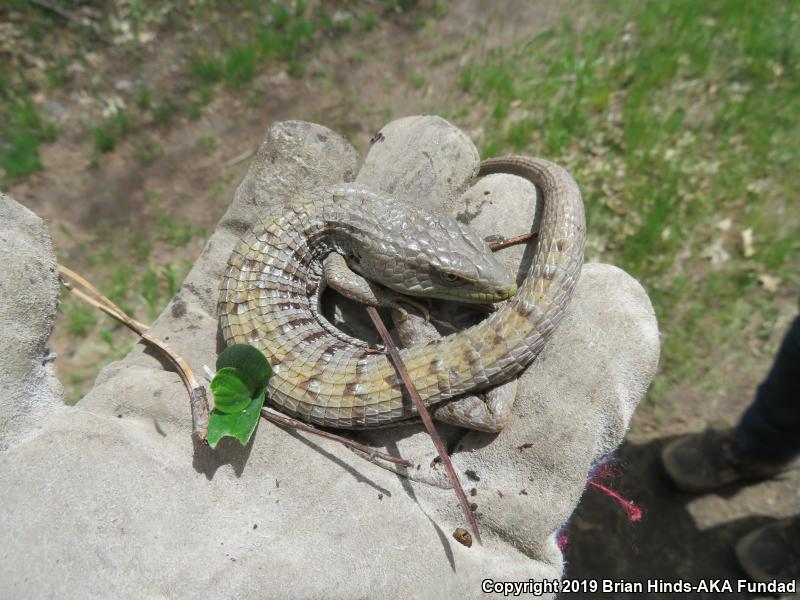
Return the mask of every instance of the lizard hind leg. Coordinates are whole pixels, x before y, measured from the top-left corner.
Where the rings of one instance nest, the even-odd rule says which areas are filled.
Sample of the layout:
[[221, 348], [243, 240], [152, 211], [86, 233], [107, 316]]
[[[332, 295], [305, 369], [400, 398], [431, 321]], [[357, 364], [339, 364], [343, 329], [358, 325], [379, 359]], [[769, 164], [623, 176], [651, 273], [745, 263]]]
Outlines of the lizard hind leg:
[[511, 417], [513, 405], [517, 391], [517, 380], [515, 379], [479, 394], [475, 394], [457, 398], [438, 407], [432, 412], [432, 416], [437, 420], [467, 428], [492, 433], [498, 433], [507, 425]]
[[323, 272], [327, 285], [334, 289], [349, 299], [372, 306], [395, 309], [405, 318], [408, 314], [402, 304], [411, 306], [420, 312], [426, 320], [430, 320], [430, 313], [424, 305], [404, 295], [377, 284], [373, 283], [351, 270], [343, 256], [333, 251], [323, 260]]

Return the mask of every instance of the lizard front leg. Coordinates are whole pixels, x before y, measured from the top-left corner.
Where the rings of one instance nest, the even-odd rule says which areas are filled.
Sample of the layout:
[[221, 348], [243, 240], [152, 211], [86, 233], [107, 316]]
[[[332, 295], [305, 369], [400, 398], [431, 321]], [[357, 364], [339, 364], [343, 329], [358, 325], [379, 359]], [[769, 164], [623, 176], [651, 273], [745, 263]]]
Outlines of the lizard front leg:
[[350, 269], [344, 257], [335, 252], [328, 255], [323, 262], [323, 271], [325, 280], [329, 286], [348, 298], [367, 305], [394, 309], [400, 312], [403, 319], [407, 318], [408, 314], [402, 303], [415, 308], [426, 320], [430, 320], [430, 313], [424, 305], [406, 296], [382, 286], [371, 282]]

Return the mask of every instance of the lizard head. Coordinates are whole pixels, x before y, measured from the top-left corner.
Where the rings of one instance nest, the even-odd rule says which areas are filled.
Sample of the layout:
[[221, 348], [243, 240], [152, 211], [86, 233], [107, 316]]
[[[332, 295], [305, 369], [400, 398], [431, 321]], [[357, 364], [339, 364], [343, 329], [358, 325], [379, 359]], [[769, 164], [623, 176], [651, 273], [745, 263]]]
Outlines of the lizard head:
[[348, 259], [351, 268], [368, 278], [405, 295], [474, 303], [486, 303], [506, 300], [516, 292], [517, 287], [514, 279], [497, 260], [488, 246], [474, 230], [452, 218], [432, 214], [399, 203], [387, 211], [385, 220], [353, 239], [352, 252]]

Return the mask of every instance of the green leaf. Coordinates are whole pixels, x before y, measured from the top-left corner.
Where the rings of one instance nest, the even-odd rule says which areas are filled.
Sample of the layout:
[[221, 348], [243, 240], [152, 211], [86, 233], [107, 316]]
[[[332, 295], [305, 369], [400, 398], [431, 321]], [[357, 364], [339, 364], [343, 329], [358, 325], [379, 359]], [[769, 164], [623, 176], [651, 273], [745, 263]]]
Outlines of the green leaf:
[[210, 385], [212, 391], [214, 396], [214, 402], [216, 410], [226, 414], [231, 414], [240, 412], [248, 406], [252, 399], [252, 392], [245, 384], [241, 373], [238, 369], [231, 367], [227, 367], [217, 371]]
[[262, 393], [255, 398], [241, 411], [229, 414], [224, 413], [215, 408], [211, 413], [208, 431], [206, 439], [213, 450], [222, 437], [235, 437], [242, 445], [246, 445], [254, 433], [260, 417], [260, 412], [266, 397], [266, 393]]
[[225, 349], [217, 358], [216, 367], [218, 371], [230, 367], [238, 369], [241, 375], [241, 379], [250, 391], [250, 397], [255, 396], [265, 388], [272, 374], [272, 370], [267, 359], [261, 351], [248, 344], [234, 344]]

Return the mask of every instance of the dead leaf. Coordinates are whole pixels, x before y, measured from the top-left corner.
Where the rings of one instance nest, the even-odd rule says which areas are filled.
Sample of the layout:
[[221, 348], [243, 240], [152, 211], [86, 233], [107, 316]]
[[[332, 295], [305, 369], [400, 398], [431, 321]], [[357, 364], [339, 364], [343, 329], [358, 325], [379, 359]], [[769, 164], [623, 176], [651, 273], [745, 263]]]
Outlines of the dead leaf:
[[470, 533], [466, 529], [462, 528], [457, 528], [453, 534], [454, 539], [463, 545], [469, 548], [472, 546], [472, 537]]
[[716, 227], [721, 231], [725, 231], [729, 230], [732, 225], [732, 219], [730, 218], [725, 218], [716, 223]]
[[755, 253], [754, 244], [754, 238], [752, 229], [748, 228], [741, 233], [743, 248], [743, 253], [746, 258], [752, 257]]
[[762, 274], [758, 276], [758, 281], [761, 286], [768, 292], [773, 293], [777, 291], [782, 280], [781, 278], [773, 276], [766, 274]]
[[702, 257], [709, 259], [712, 267], [716, 268], [728, 261], [731, 255], [725, 250], [723, 240], [720, 238], [708, 245], [702, 252]]

